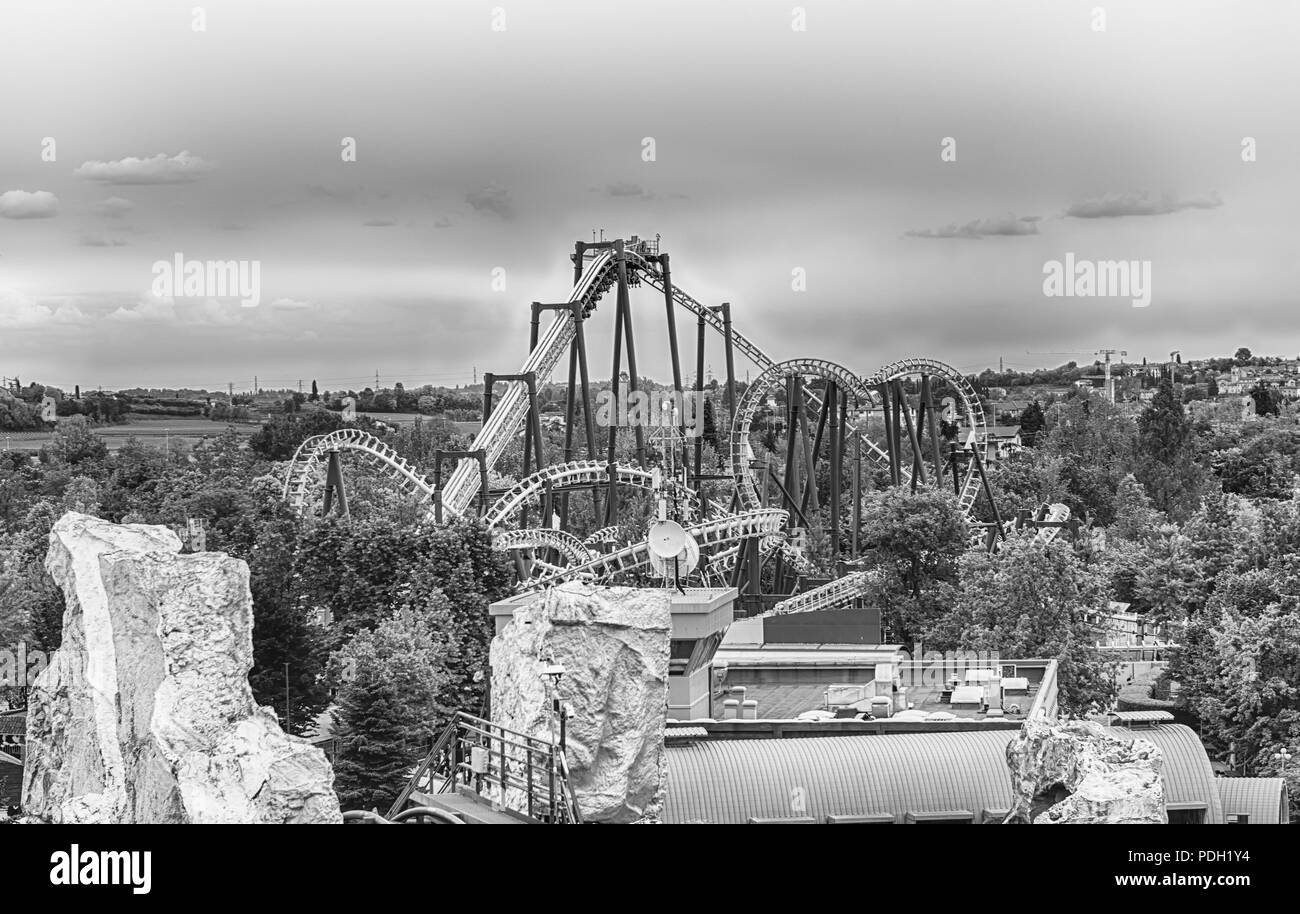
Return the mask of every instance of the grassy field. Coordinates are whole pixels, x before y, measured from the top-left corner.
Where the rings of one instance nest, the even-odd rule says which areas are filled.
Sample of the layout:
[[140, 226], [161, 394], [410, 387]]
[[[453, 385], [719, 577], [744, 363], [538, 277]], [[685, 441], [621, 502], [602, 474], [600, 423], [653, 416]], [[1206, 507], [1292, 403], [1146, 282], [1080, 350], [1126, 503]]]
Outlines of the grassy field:
[[[260, 424], [225, 423], [195, 418], [166, 419], [150, 418], [139, 418], [123, 424], [95, 428], [94, 433], [104, 439], [110, 451], [119, 450], [127, 440], [134, 437], [144, 444], [161, 448], [176, 446], [191, 447], [206, 438], [220, 436], [230, 427], [244, 437], [250, 436], [260, 428]], [[0, 432], [0, 446], [5, 449], [36, 452], [53, 438], [52, 433], [44, 431]]]

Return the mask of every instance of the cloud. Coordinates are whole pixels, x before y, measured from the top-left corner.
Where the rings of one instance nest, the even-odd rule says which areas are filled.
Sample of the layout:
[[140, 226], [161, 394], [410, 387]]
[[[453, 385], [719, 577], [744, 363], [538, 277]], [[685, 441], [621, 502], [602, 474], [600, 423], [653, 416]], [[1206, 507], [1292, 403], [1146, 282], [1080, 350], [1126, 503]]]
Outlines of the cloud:
[[63, 302], [54, 306], [33, 300], [24, 294], [12, 288], [0, 288], [0, 327], [13, 330], [38, 328], [55, 324], [78, 324], [86, 321], [86, 316], [76, 305]]
[[396, 225], [396, 222], [392, 220], [380, 219], [371, 219], [363, 223], [363, 227], [391, 227]]
[[114, 161], [87, 161], [77, 168], [72, 174], [95, 182], [113, 185], [150, 185], [184, 183], [196, 181], [215, 168], [214, 164], [183, 150], [174, 157], [168, 157], [164, 152], [149, 158], [129, 157]]
[[120, 307], [107, 315], [106, 320], [118, 322], [172, 323], [177, 317], [174, 298], [168, 297], [157, 297], [149, 295], [144, 297], [132, 308]]
[[1041, 217], [1035, 216], [1016, 217], [1012, 213], [997, 218], [974, 220], [958, 227], [955, 223], [936, 229], [910, 230], [904, 234], [911, 237], [935, 239], [942, 238], [957, 238], [978, 239], [990, 236], [1018, 236], [1039, 234], [1037, 224]]
[[270, 304], [271, 308], [279, 310], [306, 310], [314, 307], [311, 302], [282, 297], [273, 300]]
[[652, 195], [645, 191], [640, 184], [629, 182], [615, 182], [606, 185], [604, 190], [607, 195], [614, 197], [647, 197]]
[[96, 214], [106, 218], [120, 218], [135, 208], [135, 203], [121, 197], [114, 196], [105, 199], [94, 204], [93, 209]]
[[490, 212], [505, 220], [513, 218], [514, 210], [509, 190], [494, 183], [489, 183], [478, 190], [472, 191], [465, 198], [474, 210]]
[[32, 219], [51, 218], [56, 215], [58, 207], [58, 199], [53, 193], [46, 191], [29, 192], [21, 190], [12, 190], [0, 194], [0, 217], [11, 219]]
[[1104, 218], [1114, 218], [1126, 216], [1165, 215], [1188, 209], [1212, 209], [1224, 205], [1216, 192], [1207, 197], [1181, 200], [1170, 194], [1155, 200], [1146, 194], [1124, 194], [1112, 195], [1071, 205], [1065, 212], [1065, 216], [1085, 219]]
[[126, 246], [128, 242], [118, 239], [113, 239], [95, 235], [83, 235], [79, 243], [81, 246], [92, 247], [117, 247]]
[[454, 226], [454, 221], [450, 216], [444, 215], [440, 215], [436, 217], [434, 224], [436, 228], [448, 228]]

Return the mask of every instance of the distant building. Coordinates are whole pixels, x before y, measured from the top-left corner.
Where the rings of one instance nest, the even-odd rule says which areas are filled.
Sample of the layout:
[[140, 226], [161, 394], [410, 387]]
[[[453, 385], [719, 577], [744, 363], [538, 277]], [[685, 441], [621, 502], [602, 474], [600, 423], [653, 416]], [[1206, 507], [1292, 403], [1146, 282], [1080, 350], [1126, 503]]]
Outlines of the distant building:
[[1024, 449], [1021, 434], [1021, 426], [1017, 424], [1005, 426], [990, 426], [987, 431], [987, 441], [986, 460], [990, 463], [997, 463]]

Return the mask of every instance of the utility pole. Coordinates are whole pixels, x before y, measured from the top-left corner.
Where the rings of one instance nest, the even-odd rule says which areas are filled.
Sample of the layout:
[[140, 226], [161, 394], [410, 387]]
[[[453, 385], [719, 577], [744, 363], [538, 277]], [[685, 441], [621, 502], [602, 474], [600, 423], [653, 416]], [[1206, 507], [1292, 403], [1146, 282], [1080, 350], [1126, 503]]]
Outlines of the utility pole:
[[303, 382], [300, 378], [298, 381], [298, 393], [301, 394], [302, 392], [302, 386]]
[[231, 403], [233, 404], [233, 382], [228, 382], [228, 395]]
[[375, 377], [375, 390], [377, 393], [380, 389], [380, 383], [379, 372], [376, 368]]
[[258, 378], [255, 374], [254, 380], [253, 391], [253, 395], [256, 396], [258, 389]]

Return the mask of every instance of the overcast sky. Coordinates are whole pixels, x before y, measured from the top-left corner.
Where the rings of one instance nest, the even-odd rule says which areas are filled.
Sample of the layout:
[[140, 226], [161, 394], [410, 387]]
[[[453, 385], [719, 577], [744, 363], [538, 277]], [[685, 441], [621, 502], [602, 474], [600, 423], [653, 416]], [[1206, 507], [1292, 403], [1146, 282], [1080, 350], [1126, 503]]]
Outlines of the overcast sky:
[[[382, 383], [468, 383], [472, 370], [516, 371], [526, 349], [529, 301], [566, 298], [573, 242], [603, 227], [609, 236], [661, 233], [678, 284], [705, 302], [732, 301], [735, 325], [776, 359], [820, 355], [864, 372], [905, 355], [929, 355], [963, 368], [1057, 365], [1070, 357], [1025, 354], [1116, 347], [1139, 359], [1231, 353], [1238, 346], [1293, 356], [1300, 352], [1300, 231], [1300, 6], [1276, 2], [806, 2], [806, 31], [792, 29], [792, 2], [708, 2], [206, 2], [206, 31], [193, 30], [192, 2], [6, 0], [0, 7], [0, 374], [64, 385], [249, 387], [318, 379], [324, 388]], [[1042, 267], [1069, 252], [1077, 259], [1151, 261], [1151, 305], [1135, 309], [1128, 298], [1045, 298]], [[186, 259], [259, 261], [262, 303], [153, 296], [153, 263]], [[641, 372], [667, 378], [662, 302], [645, 290], [633, 295]], [[609, 306], [592, 325], [593, 372], [608, 374]], [[356, 138], [357, 162], [341, 161], [342, 138]], [[942, 138], [955, 139], [956, 162], [941, 161]], [[1254, 137], [1258, 160], [1243, 162], [1242, 138]], [[492, 268], [505, 268], [506, 291], [491, 290]], [[807, 291], [791, 290], [792, 269], [806, 270]], [[643, 137], [655, 138], [655, 162], [642, 161]], [[1105, 31], [1094, 31], [1094, 7], [1105, 6]], [[721, 372], [721, 346], [708, 359]]]

